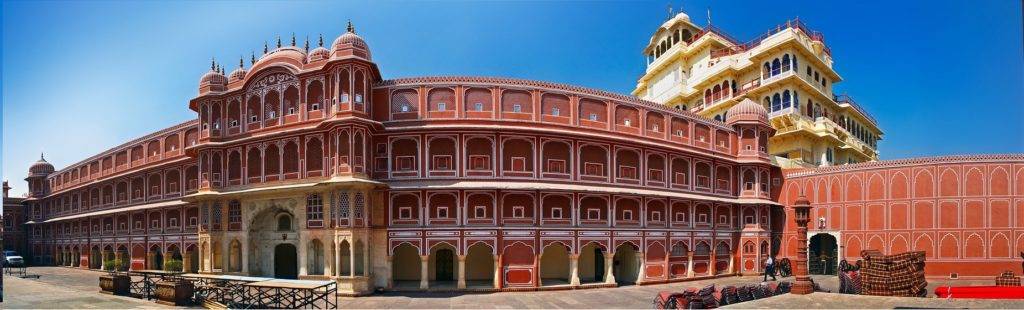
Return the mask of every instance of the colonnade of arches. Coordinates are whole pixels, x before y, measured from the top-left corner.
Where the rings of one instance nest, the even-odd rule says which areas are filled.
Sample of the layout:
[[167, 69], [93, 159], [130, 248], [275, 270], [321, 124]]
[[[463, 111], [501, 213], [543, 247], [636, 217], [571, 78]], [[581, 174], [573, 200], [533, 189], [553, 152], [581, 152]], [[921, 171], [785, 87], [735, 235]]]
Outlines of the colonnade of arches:
[[[412, 243], [404, 242], [394, 247], [388, 257], [391, 273], [388, 285], [393, 288], [446, 289], [502, 288], [522, 286], [533, 287], [580, 286], [591, 285], [629, 285], [647, 281], [659, 281], [731, 274], [735, 271], [733, 250], [727, 241], [719, 241], [713, 249], [707, 241], [698, 241], [695, 250], [691, 251], [687, 242], [679, 241], [673, 244], [670, 251], [660, 242], [651, 243], [644, 249], [631, 242], [623, 242], [617, 245], [611, 253], [604, 244], [597, 242], [588, 242], [577, 251], [560, 241], [550, 243], [540, 249], [539, 253], [530, 252], [532, 247], [517, 242], [526, 253], [516, 253], [515, 245], [507, 247], [500, 254], [495, 252], [491, 244], [483, 242], [472, 243], [462, 253], [449, 242], [437, 242], [424, 252]], [[525, 280], [514, 273], [529, 270], [529, 276]]]
[[169, 244], [165, 246], [158, 244], [153, 244], [147, 247], [142, 244], [127, 245], [123, 244], [114, 245], [110, 244], [103, 245], [94, 244], [92, 245], [67, 245], [57, 246], [54, 252], [54, 263], [59, 266], [104, 270], [110, 268], [103, 262], [112, 261], [120, 262], [120, 265], [112, 266], [118, 270], [165, 270], [164, 262], [170, 259], [181, 261], [183, 266], [175, 271], [189, 272], [199, 272], [199, 253], [195, 244], [187, 244], [183, 250], [178, 244]]

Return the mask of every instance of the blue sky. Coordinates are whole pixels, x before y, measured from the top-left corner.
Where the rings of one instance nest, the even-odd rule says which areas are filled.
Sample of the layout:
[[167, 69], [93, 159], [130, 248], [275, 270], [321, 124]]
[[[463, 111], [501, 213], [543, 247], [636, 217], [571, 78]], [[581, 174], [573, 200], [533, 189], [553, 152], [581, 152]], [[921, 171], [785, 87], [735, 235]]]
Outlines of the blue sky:
[[313, 45], [321, 32], [327, 44], [343, 32], [349, 18], [368, 43], [385, 78], [425, 75], [471, 75], [516, 77], [574, 84], [628, 94], [645, 67], [640, 52], [652, 32], [665, 20], [667, 3], [687, 11], [698, 25], [706, 25], [709, 6], [713, 23], [744, 42], [797, 15], [815, 29], [824, 32], [843, 82], [836, 84], [837, 93], [848, 92], [877, 118], [886, 134], [879, 146], [883, 159], [950, 154], [1024, 152], [1024, 58], [1020, 1], [737, 1], [677, 0], [640, 2], [422, 2], [362, 1], [339, 3], [303, 2], [3, 2], [2, 88], [3, 99], [2, 174], [15, 188], [15, 196], [25, 192], [24, 176], [41, 151], [59, 169], [121, 143], [194, 117], [186, 102], [197, 94], [198, 79], [209, 67], [210, 57], [217, 57], [231, 72], [237, 65], [238, 57], [261, 51], [265, 40], [272, 45], [279, 34], [287, 45], [293, 31], [301, 41], [308, 35]]

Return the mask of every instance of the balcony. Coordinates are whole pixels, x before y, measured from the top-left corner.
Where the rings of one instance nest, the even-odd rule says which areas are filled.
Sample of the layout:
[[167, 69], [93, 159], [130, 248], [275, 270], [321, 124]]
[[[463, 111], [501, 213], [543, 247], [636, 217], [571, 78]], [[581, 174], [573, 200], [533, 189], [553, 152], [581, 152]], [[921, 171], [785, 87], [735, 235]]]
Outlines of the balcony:
[[841, 94], [839, 95], [834, 95], [833, 100], [838, 104], [848, 104], [861, 114], [873, 125], [877, 127], [877, 123], [875, 119], [864, 109], [850, 96], [846, 94]]

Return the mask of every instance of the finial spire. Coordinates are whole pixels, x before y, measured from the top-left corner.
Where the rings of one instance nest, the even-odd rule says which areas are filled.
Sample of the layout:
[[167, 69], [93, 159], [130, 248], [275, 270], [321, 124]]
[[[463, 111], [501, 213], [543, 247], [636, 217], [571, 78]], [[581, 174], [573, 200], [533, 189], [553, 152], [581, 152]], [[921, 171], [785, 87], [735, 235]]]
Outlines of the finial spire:
[[355, 30], [353, 25], [350, 19], [349, 18], [347, 25], [347, 32], [351, 33], [355, 33]]
[[304, 49], [307, 53], [309, 50], [309, 41], [308, 34], [305, 38], [304, 47]]
[[215, 57], [211, 57], [211, 68], [210, 66], [211, 71], [214, 71], [216, 67]]
[[277, 37], [277, 46], [275, 47], [280, 48], [281, 48], [282, 44], [281, 43], [281, 39], [279, 35]]
[[239, 63], [239, 68], [244, 68], [244, 56], [241, 56], [240, 54]]
[[44, 154], [42, 151], [40, 154], [40, 160], [45, 161]]
[[268, 53], [269, 49], [268, 51], [268, 43], [265, 41], [263, 53], [264, 53], [264, 55]]
[[254, 64], [256, 60], [255, 59], [255, 55], [253, 50], [251, 53], [250, 65], [251, 63], [251, 65], [255, 65]]
[[670, 20], [673, 16], [673, 10], [672, 5], [670, 2], [668, 5], [667, 3], [667, 9], [668, 17]]
[[319, 34], [318, 45], [319, 47], [323, 47], [323, 38], [322, 34], [323, 33]]
[[296, 39], [294, 31], [292, 34], [291, 40], [291, 44], [292, 46], [296, 46]]

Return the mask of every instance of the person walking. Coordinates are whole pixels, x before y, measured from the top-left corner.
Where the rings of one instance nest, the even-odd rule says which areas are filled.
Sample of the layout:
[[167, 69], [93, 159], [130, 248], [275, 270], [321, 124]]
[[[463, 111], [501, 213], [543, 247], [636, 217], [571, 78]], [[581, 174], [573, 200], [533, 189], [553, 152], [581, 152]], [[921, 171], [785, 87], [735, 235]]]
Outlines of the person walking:
[[767, 282], [767, 279], [769, 275], [771, 276], [773, 281], [776, 281], [775, 270], [775, 263], [773, 257], [770, 256], [766, 259], [765, 264], [765, 270], [763, 282]]

